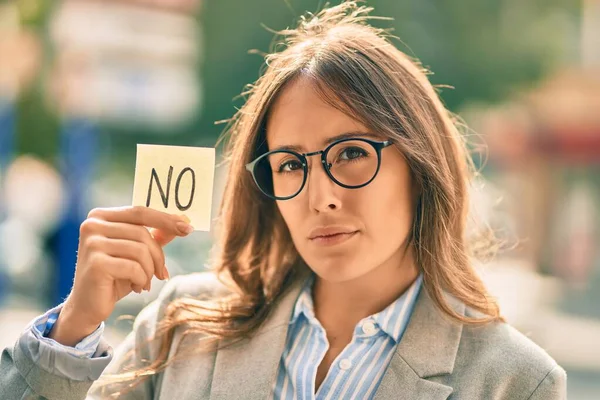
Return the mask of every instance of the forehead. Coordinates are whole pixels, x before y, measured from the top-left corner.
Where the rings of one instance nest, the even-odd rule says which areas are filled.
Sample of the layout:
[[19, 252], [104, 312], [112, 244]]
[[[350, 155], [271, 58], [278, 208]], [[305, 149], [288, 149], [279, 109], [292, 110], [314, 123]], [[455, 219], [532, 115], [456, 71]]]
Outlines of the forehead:
[[319, 149], [326, 143], [327, 139], [347, 132], [368, 132], [366, 126], [324, 100], [317, 91], [313, 83], [306, 78], [298, 78], [285, 86], [271, 107], [266, 127], [266, 138], [269, 149], [282, 146], [296, 146], [308, 151]]

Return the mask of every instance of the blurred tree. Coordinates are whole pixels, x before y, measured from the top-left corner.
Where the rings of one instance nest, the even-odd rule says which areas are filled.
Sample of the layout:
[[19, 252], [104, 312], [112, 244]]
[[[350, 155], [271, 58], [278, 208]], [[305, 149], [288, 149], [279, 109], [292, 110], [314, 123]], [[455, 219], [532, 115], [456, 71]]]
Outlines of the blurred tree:
[[[456, 0], [449, 2], [430, 0], [411, 0], [399, 1], [373, 0], [366, 3], [375, 8], [374, 15], [393, 17], [394, 21], [375, 21], [376, 26], [393, 29], [393, 34], [402, 40], [396, 42], [399, 48], [422, 61], [423, 65], [435, 73], [430, 78], [435, 85], [448, 85], [456, 88], [441, 90], [442, 98], [451, 110], [458, 111], [463, 104], [472, 101], [499, 102], [519, 88], [531, 85], [559, 64], [577, 55], [578, 31], [580, 2], [575, 0], [531, 0], [526, 2], [515, 0]], [[200, 42], [204, 50], [204, 62], [198, 70], [204, 85], [203, 108], [196, 119], [168, 135], [148, 137], [142, 129], [127, 128], [127, 134], [110, 126], [112, 150], [127, 158], [135, 153], [135, 142], [144, 142], [212, 146], [224, 126], [213, 124], [218, 120], [228, 119], [243, 102], [238, 96], [246, 84], [256, 80], [263, 60], [259, 55], [247, 54], [252, 48], [267, 52], [273, 36], [263, 25], [277, 30], [293, 25], [295, 20], [305, 11], [315, 12], [323, 6], [323, 0], [256, 0], [245, 2], [234, 0], [207, 0], [201, 8], [202, 37]], [[24, 123], [19, 129], [21, 134], [30, 129], [40, 138], [47, 121], [52, 122], [51, 115], [41, 110], [44, 103], [27, 101], [27, 118], [22, 118], [32, 125], [31, 116], [36, 115], [35, 126]], [[20, 0], [25, 4], [36, 2], [48, 4], [41, 0]], [[42, 141], [36, 147], [51, 146], [48, 142]]]
[[48, 39], [45, 35], [47, 22], [53, 5], [50, 0], [19, 0], [15, 2], [19, 11], [20, 21], [22, 26], [33, 31], [40, 37], [43, 49], [42, 54], [42, 63], [37, 76], [30, 86], [21, 93], [17, 101], [17, 116], [16, 127], [18, 134], [17, 151], [21, 153], [31, 153], [52, 163], [55, 159], [58, 147], [58, 132], [59, 128], [58, 117], [48, 106], [43, 89], [50, 63]]
[[[468, 0], [456, 0], [449, 2], [416, 0], [398, 1], [373, 0], [366, 3], [376, 8], [372, 14], [394, 18], [394, 21], [375, 21], [376, 26], [393, 29], [393, 34], [401, 40], [395, 42], [402, 50], [415, 57], [435, 73], [430, 78], [435, 85], [450, 85], [456, 89], [442, 91], [442, 98], [451, 110], [456, 111], [466, 102], [473, 101], [498, 102], [520, 87], [533, 84], [558, 63], [570, 56], [569, 51], [577, 41], [576, 27], [579, 19], [580, 2], [572, 0], [536, 0], [525, 2], [513, 0], [494, 1]], [[263, 24], [273, 29], [281, 29], [294, 24], [294, 20], [306, 10], [314, 12], [323, 5], [323, 1], [311, 0], [255, 0], [251, 2], [238, 2], [234, 0], [207, 1], [203, 21], [206, 38], [206, 65], [204, 70], [206, 103], [196, 131], [213, 137], [222, 129], [213, 125], [213, 121], [228, 118], [242, 102], [240, 98], [232, 104], [232, 99], [241, 92], [243, 85], [256, 80], [262, 60], [260, 56], [247, 54], [250, 49], [268, 50], [272, 34], [258, 27]]]
[[569, 52], [578, 39], [577, 33], [572, 29], [577, 23], [580, 2], [569, 0], [531, 1], [526, 2], [509, 0], [499, 1], [464, 0], [450, 2], [413, 0], [401, 2], [380, 2], [379, 13], [396, 17], [393, 24], [396, 33], [435, 74], [431, 79], [435, 84], [450, 85], [456, 89], [443, 91], [443, 97], [449, 108], [456, 111], [465, 102], [475, 100], [490, 102], [501, 101], [517, 89], [533, 84], [547, 72], [569, 56]]

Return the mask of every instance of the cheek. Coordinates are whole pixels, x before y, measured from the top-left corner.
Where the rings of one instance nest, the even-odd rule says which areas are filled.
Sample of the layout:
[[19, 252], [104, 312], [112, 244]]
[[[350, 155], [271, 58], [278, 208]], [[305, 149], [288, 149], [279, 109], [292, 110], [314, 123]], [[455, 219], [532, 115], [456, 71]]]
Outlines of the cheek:
[[300, 225], [300, 221], [302, 216], [298, 207], [294, 205], [294, 201], [286, 200], [288, 201], [277, 201], [277, 206], [281, 215], [289, 230], [293, 239], [297, 233], [296, 231]]
[[384, 176], [371, 188], [375, 190], [369, 191], [369, 199], [362, 204], [368, 204], [363, 214], [365, 217], [364, 221], [367, 226], [367, 230], [370, 235], [378, 238], [384, 242], [403, 242], [411, 229], [414, 214], [411, 189], [410, 184], [402, 181], [399, 182], [398, 175], [394, 176]]

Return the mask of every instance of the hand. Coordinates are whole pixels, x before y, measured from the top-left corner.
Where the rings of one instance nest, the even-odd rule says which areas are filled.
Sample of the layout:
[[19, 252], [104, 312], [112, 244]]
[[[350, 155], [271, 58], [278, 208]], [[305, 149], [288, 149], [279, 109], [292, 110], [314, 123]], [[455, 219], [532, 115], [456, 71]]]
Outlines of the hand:
[[184, 218], [144, 207], [135, 206], [131, 207], [95, 209], [90, 212], [87, 219], [81, 224], [78, 255], [73, 288], [49, 336], [63, 345], [73, 346], [96, 329], [100, 323], [109, 317], [118, 301], [133, 291], [137, 293], [150, 289], [153, 276], [164, 279], [169, 277], [162, 248], [177, 236], [186, 236], [194, 230]]

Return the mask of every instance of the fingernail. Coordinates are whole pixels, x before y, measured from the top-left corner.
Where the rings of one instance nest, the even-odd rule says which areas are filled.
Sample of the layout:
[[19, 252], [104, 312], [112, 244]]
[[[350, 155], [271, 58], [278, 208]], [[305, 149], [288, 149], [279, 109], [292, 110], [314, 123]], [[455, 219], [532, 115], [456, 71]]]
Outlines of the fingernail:
[[166, 280], [170, 279], [170, 276], [167, 268], [165, 267], [167, 266], [164, 266], [163, 271], [163, 279], [167, 279]]
[[183, 214], [180, 214], [179, 217], [189, 224], [190, 222], [191, 224], [191, 220], [187, 215]]
[[176, 224], [177, 228], [181, 233], [186, 235], [192, 233], [194, 230], [194, 228], [190, 225], [188, 223], [182, 222], [177, 222]]

